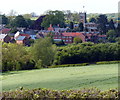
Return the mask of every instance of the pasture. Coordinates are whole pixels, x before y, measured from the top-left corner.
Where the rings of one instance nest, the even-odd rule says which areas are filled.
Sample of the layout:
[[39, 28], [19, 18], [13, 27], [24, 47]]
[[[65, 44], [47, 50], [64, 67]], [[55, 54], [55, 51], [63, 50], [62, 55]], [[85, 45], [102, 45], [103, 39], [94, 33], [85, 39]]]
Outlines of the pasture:
[[20, 88], [18, 87], [23, 87], [27, 89], [40, 88], [45, 88], [57, 90], [75, 89], [87, 88], [96, 87], [102, 90], [106, 90], [112, 88], [118, 88], [118, 64], [106, 64], [104, 65], [92, 65], [86, 66], [74, 67], [58, 68], [39, 69], [35, 70], [19, 71], [15, 71], [4, 73], [0, 76], [1, 77], [2, 85], [2, 90], [5, 91], [14, 90]]

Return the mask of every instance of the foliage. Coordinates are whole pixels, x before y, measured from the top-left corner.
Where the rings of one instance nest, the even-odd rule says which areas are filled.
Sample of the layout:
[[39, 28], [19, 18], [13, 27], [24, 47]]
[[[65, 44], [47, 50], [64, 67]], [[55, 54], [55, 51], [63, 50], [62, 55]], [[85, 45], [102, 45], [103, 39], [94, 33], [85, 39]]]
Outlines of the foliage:
[[9, 43], [10, 44], [4, 43], [2, 47], [2, 58], [3, 56], [2, 62], [2, 66], [3, 64], [2, 69], [3, 71], [7, 71], [18, 70], [33, 69], [34, 69], [34, 63], [30, 56], [29, 52], [26, 51], [22, 45], [13, 44]]
[[83, 23], [79, 23], [79, 27], [80, 31], [83, 31], [84, 29]]
[[73, 29], [74, 27], [74, 23], [72, 22], [70, 22], [70, 29]]
[[91, 17], [89, 20], [89, 22], [96, 23], [97, 20], [95, 19], [97, 18]]
[[113, 64], [120, 63], [120, 61], [104, 61], [100, 62], [96, 62], [96, 64]]
[[6, 24], [4, 25], [8, 24], [8, 18], [4, 15], [0, 15], [0, 20], [1, 24]]
[[47, 17], [43, 18], [43, 23], [42, 21], [41, 26], [47, 29], [51, 23], [53, 25], [58, 25], [59, 23], [60, 27], [64, 27], [64, 21], [65, 21], [64, 17], [64, 13], [61, 11], [55, 10], [57, 11], [48, 11], [46, 16]]
[[109, 61], [120, 60], [119, 53], [120, 46], [116, 43], [97, 44], [87, 43], [83, 43], [76, 45], [72, 45], [68, 47], [62, 47], [58, 48], [54, 61], [54, 63], [58, 65], [65, 64], [70, 64], [83, 63], [103, 61]]
[[49, 66], [49, 68], [54, 68], [63, 67], [67, 67], [80, 66], [85, 66], [90, 64], [88, 63], [84, 63], [80, 64], [70, 64], [58, 65]]
[[[52, 46], [51, 39], [52, 38], [46, 37], [47, 38], [43, 39], [42, 38], [35, 41], [34, 45], [33, 46], [32, 51], [33, 57], [35, 61], [37, 63], [38, 67], [37, 65], [38, 69], [40, 67], [38, 66], [46, 67], [52, 64], [53, 60], [54, 60], [55, 50], [53, 49], [56, 49]], [[38, 65], [38, 64], [42, 64], [40, 65]]]
[[107, 38], [109, 42], [115, 42], [116, 40], [117, 35], [115, 30], [109, 30], [107, 33]]
[[64, 99], [73, 99], [71, 100], [86, 99], [90, 100], [93, 99], [97, 100], [100, 99], [110, 99], [114, 100], [112, 99], [116, 100], [118, 99], [118, 95], [120, 94], [117, 89], [111, 89], [104, 91], [102, 91], [96, 88], [91, 88], [87, 89], [87, 88], [79, 90], [62, 90], [60, 91], [47, 89], [43, 88], [41, 90], [41, 88], [29, 90], [30, 89], [24, 89], [22, 86], [21, 88], [15, 91], [12, 91], [0, 93], [0, 95], [2, 98], [3, 99], [9, 99], [7, 98], [16, 99], [32, 99], [36, 100], [41, 99], [55, 99], [59, 100]]
[[107, 30], [107, 27], [106, 26], [108, 22], [107, 16], [105, 15], [99, 15], [97, 19], [97, 23], [98, 25], [99, 23], [98, 28], [101, 33], [102, 34], [106, 34]]
[[73, 41], [75, 44], [82, 43], [82, 42], [81, 38], [77, 37], [75, 37]]

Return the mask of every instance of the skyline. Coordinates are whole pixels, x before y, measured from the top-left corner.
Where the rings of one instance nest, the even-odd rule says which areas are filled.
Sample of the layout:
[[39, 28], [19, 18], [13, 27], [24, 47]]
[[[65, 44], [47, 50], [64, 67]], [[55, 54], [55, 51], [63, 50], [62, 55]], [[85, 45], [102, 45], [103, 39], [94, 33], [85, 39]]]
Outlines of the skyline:
[[[13, 10], [17, 12], [17, 14], [27, 14], [33, 12], [34, 12], [38, 15], [44, 14], [45, 11], [50, 10], [71, 10], [73, 13], [74, 11], [79, 12], [86, 11], [88, 13], [117, 13], [118, 11], [118, 3], [120, 0], [73, 0], [75, 1], [67, 0], [42, 0], [44, 1], [40, 0], [34, 0], [30, 1], [26, 0], [22, 0], [18, 1], [14, 0], [7, 1], [9, 0], [3, 0], [5, 1], [1, 1], [0, 12], [3, 14], [9, 14], [10, 11]], [[85, 7], [83, 10], [83, 6], [85, 6]]]

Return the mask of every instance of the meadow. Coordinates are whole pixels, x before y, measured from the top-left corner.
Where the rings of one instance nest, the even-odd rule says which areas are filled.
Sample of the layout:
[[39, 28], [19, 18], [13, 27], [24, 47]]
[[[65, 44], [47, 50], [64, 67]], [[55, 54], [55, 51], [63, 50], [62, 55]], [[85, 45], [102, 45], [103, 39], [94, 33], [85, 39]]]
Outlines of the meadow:
[[117, 88], [118, 88], [118, 64], [104, 64], [102, 65], [94, 65], [73, 67], [57, 68], [53, 68], [39, 69], [33, 70], [17, 71], [13, 71], [4, 73], [0, 76], [2, 80], [2, 90], [5, 91], [13, 90], [23, 87], [27, 89], [42, 88], [52, 89], [57, 90], [62, 90], [77, 89], [86, 88], [97, 87], [98, 89], [105, 90], [112, 88], [112, 89]]

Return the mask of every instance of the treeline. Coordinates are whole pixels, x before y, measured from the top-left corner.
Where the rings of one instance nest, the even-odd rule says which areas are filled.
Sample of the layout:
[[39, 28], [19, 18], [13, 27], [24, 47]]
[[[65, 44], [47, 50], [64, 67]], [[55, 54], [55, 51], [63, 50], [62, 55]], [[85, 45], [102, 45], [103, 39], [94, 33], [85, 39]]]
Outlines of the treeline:
[[61, 47], [57, 47], [57, 46], [52, 44], [51, 38], [46, 38], [44, 39], [40, 39], [36, 40], [34, 44], [30, 47], [25, 47], [21, 45], [13, 44], [8, 43], [10, 44], [3, 43], [2, 46], [2, 71], [22, 70], [27, 70], [37, 68], [47, 68], [52, 65], [73, 64], [88, 63], [92, 63], [100, 61], [111, 61], [120, 60], [120, 45], [117, 44], [119, 43], [113, 43], [99, 44], [89, 43], [73, 44]]
[[120, 60], [120, 53], [118, 51], [120, 50], [120, 46], [116, 43], [110, 43], [102, 44], [104, 43], [98, 44], [91, 43], [87, 42], [89, 43], [83, 43], [76, 45], [72, 45], [64, 47], [60, 47], [57, 51], [54, 62], [54, 64], [58, 65], [65, 64], [69, 64], [84, 63], [91, 63], [101, 61], [109, 61]]

